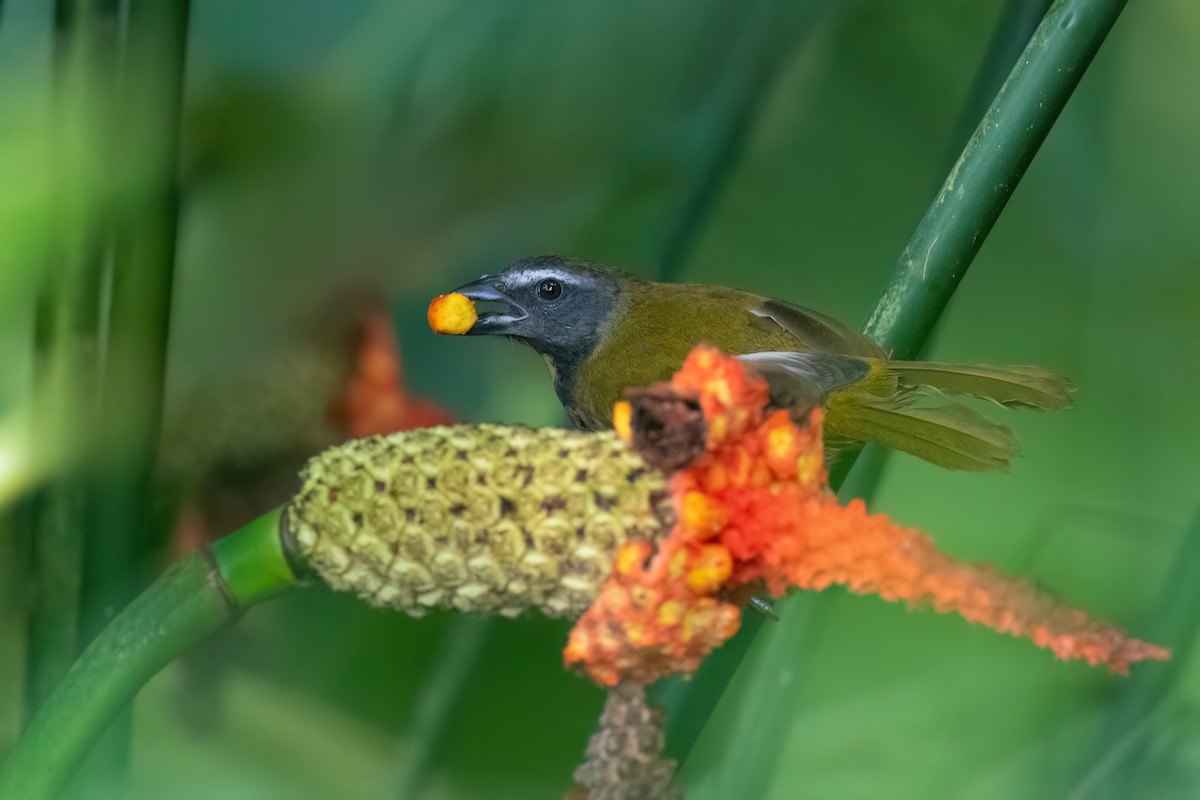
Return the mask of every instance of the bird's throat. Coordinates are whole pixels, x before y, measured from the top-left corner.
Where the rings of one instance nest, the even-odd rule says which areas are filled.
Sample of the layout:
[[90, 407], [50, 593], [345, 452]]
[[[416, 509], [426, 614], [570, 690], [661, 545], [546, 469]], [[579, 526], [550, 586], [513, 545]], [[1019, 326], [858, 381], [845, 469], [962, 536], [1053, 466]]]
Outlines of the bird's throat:
[[538, 352], [543, 358], [549, 371], [557, 397], [567, 411], [573, 425], [580, 427], [577, 421], [570, 412], [574, 404], [572, 398], [580, 368], [585, 358], [584, 354], [561, 350], [544, 350], [539, 348]]

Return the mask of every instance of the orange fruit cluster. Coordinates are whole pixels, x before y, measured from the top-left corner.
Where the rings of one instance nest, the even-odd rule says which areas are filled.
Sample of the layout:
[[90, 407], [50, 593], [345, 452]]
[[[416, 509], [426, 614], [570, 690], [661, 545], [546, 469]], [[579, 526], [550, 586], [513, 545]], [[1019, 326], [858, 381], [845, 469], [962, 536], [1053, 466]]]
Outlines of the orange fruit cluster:
[[[1134, 661], [1169, 658], [1169, 650], [1125, 636], [1122, 631], [1040, 593], [1032, 584], [1001, 575], [989, 566], [962, 563], [938, 551], [927, 535], [868, 512], [860, 500], [841, 507], [829, 489], [823, 461], [822, 410], [813, 410], [802, 428], [784, 410], [769, 412], [767, 383], [736, 360], [705, 346], [695, 349], [670, 384], [675, 393], [699, 401], [706, 425], [706, 452], [672, 476], [669, 483], [678, 522], [656, 550], [645, 541], [623, 545], [601, 593], [574, 628], [564, 655], [568, 666], [579, 665], [597, 681], [608, 686], [626, 680], [648, 683], [674, 672], [693, 672], [702, 657], [737, 631], [741, 611], [726, 599], [734, 589], [761, 580], [776, 597], [794, 588], [819, 590], [838, 583], [857, 593], [876, 593], [885, 599], [950, 612], [1052, 650], [1059, 658], [1079, 658], [1123, 674]], [[626, 405], [614, 413], [618, 434], [630, 440], [631, 413]]]
[[[599, 597], [575, 626], [564, 655], [568, 665], [579, 664], [598, 682], [610, 686], [624, 679], [647, 683], [672, 673], [694, 671], [702, 657], [733, 635], [741, 620], [738, 606], [725, 600], [726, 590], [752, 579], [755, 568], [736, 555], [727, 538], [734, 533], [743, 540], [760, 515], [772, 506], [786, 505], [798, 494], [811, 495], [822, 490], [821, 439], [812, 425], [800, 431], [782, 410], [763, 419], [768, 396], [765, 381], [715, 350], [697, 349], [671, 384], [676, 393], [699, 400], [707, 428], [707, 453], [671, 478], [678, 522], [656, 550], [647, 542], [629, 542], [617, 553], [611, 574]], [[614, 428], [626, 439], [631, 438], [629, 404], [621, 402], [614, 411]]]

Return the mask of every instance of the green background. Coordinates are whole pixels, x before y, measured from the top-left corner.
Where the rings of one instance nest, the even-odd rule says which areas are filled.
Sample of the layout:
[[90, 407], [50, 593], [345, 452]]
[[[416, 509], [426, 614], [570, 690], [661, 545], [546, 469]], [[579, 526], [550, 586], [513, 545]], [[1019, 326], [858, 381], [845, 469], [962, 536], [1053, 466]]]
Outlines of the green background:
[[[862, 321], [962, 142], [962, 114], [1003, 4], [974, 2], [546, 2], [193, 0], [184, 121], [184, 196], [168, 368], [169, 419], [199, 391], [230, 395], [311, 338], [340, 292], [362, 286], [385, 293], [395, 314], [410, 387], [470, 420], [558, 424], [562, 419], [540, 358], [510, 342], [433, 336], [423, 322], [428, 299], [519, 255], [563, 251], [658, 275], [665, 247], [724, 142], [745, 69], [766, 65], [740, 140], [673, 278], [733, 284], [815, 307], [854, 325]], [[1200, 502], [1196, 400], [1200, 393], [1200, 105], [1200, 5], [1166, 0], [1130, 3], [951, 302], [926, 355], [945, 361], [1044, 364], [1078, 382], [1077, 409], [1064, 415], [1006, 414], [1026, 453], [1008, 475], [951, 474], [901, 455], [890, 459], [872, 507], [931, 534], [946, 552], [1038, 580], [1070, 602], [1150, 636], [1168, 615], [1196, 606], [1200, 569], [1178, 556]], [[1196, 625], [1175, 631], [1176, 661], [1164, 694], [1137, 721], [1112, 721], [1134, 684], [961, 621], [836, 591], [788, 600], [781, 613], [804, 620], [785, 629], [767, 624], [684, 770], [689, 798], [1078, 798], [1117, 785], [1134, 797], [1188, 798], [1200, 792], [1200, 682], [1189, 652]], [[598, 689], [560, 668], [567, 626], [533, 618], [467, 626], [445, 615], [410, 621], [315, 588], [266, 605], [158, 677], [136, 702], [132, 778], [136, 798], [399, 798], [408, 758], [443, 732], [424, 797], [554, 798], [567, 788], [603, 700]], [[46, 3], [6, 0], [0, 20], [0, 433], [14, 425], [28, 391], [29, 335], [47, 157], [35, 125], [47, 106], [50, 34]], [[0, 753], [18, 727], [25, 599], [19, 545], [0, 529]], [[445, 713], [424, 721], [414, 711], [449, 664], [466, 661], [465, 682]]]

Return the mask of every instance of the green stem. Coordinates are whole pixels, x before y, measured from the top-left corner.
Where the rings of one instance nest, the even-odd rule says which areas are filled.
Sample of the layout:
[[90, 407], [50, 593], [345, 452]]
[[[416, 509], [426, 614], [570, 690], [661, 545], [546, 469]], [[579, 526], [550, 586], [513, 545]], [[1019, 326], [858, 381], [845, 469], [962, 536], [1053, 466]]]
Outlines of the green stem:
[[[952, 167], [979, 124], [992, 101], [1030, 41], [1050, 6], [1050, 0], [1008, 0], [979, 69], [955, 128], [953, 150], [947, 167]], [[888, 460], [889, 452], [876, 444], [841, 453], [842, 457], [830, 472], [829, 484], [838, 488], [838, 495], [843, 501], [858, 498], [869, 504]], [[926, 338], [920, 349], [928, 350], [935, 336]]]
[[94, 426], [90, 412], [96, 390], [100, 352], [99, 317], [102, 269], [107, 253], [107, 231], [95, 212], [104, 184], [100, 158], [116, 72], [118, 3], [108, 1], [60, 0], [55, 6], [54, 127], [56, 216], [54, 221], [55, 253], [38, 301], [35, 335], [36, 446], [49, 465], [68, 464], [43, 485], [33, 503], [31, 565], [33, 600], [28, 638], [26, 704], [31, 713], [69, 668], [78, 652], [80, 598], [86, 516], [87, 481], [73, 459], [83, 450], [81, 442]]
[[[1125, 4], [1125, 0], [1059, 0], [1048, 11], [899, 258], [890, 280], [863, 330], [897, 358], [912, 358], [920, 349], [1003, 208]], [[754, 631], [741, 633], [706, 660], [691, 681], [694, 686], [679, 703], [667, 706], [668, 755], [683, 762], [737, 669]], [[676, 722], [687, 707], [687, 728]], [[833, 475], [835, 489], [846, 475]]]
[[119, 609], [137, 592], [139, 563], [147, 557], [148, 488], [157, 451], [176, 238], [178, 204], [176, 194], [177, 145], [188, 7], [186, 0], [130, 2], [121, 133], [138, 162], [126, 165], [126, 179], [137, 188], [114, 245], [107, 350], [99, 407], [105, 430], [93, 519], [87, 543], [82, 606], [93, 611], [84, 620], [84, 641], [102, 629], [113, 609]]
[[32, 577], [32, 600], [29, 612], [26, 661], [27, 669], [25, 698], [26, 714], [31, 716], [66, 673], [77, 654], [80, 586], [83, 557], [82, 527], [85, 518], [83, 506], [84, 484], [75, 473], [62, 473], [41, 490], [33, 502], [29, 554]]
[[[27, 518], [28, 500], [22, 499], [10, 505], [0, 505], [0, 675], [21, 675], [21, 662], [26, 658], [27, 643], [25, 637], [28, 615], [28, 577], [27, 570], [30, 542]], [[23, 688], [18, 681], [2, 681], [0, 685], [0, 753], [6, 751], [19, 733], [19, 725], [22, 719]]]
[[[1051, 5], [1051, 0], [1008, 0], [998, 22], [959, 119], [948, 155], [956, 157], [964, 148], [1023, 51]], [[946, 168], [953, 167], [953, 161], [948, 161]]]
[[1048, 11], [896, 263], [891, 277], [863, 330], [897, 359], [912, 358], [917, 354], [1051, 128], [1124, 7], [1127, 0], [1059, 0]]
[[0, 771], [0, 797], [27, 800], [49, 800], [59, 795], [84, 757], [109, 724], [128, 705], [143, 685], [166, 665], [202, 639], [236, 621], [244, 609], [293, 587], [295, 579], [285, 557], [279, 534], [279, 512], [274, 510], [201, 552], [193, 553], [173, 566], [136, 599], [93, 641], [42, 707]]
[[[947, 167], [952, 168], [1012, 70], [1050, 6], [1050, 0], [1009, 0], [996, 26], [995, 31], [960, 116], [953, 139], [953, 149]], [[888, 452], [873, 445], [865, 449], [861, 446], [848, 448], [831, 468], [831, 484], [839, 489], [839, 495], [845, 499], [859, 497], [865, 500], [873, 492], [888, 458]], [[912, 357], [918, 357], [919, 351], [927, 351], [935, 338], [932, 334], [925, 338]]]
[[[81, 593], [80, 645], [88, 643], [136, 594], [152, 558], [148, 528], [150, 481], [157, 451], [177, 222], [176, 176], [178, 132], [188, 11], [187, 0], [129, 0], [125, 20], [123, 84], [114, 127], [128, 155], [112, 173], [113, 198], [124, 202], [114, 233], [110, 278], [111, 293], [99, 408], [104, 436], [96, 452], [85, 541]], [[130, 722], [126, 718], [112, 727], [87, 767], [90, 784], [119, 783], [128, 769]]]
[[213, 543], [210, 547], [221, 583], [236, 604], [245, 609], [285, 592], [294, 586], [297, 580], [284, 548], [281, 536], [281, 509], [275, 509], [259, 517], [235, 532]]

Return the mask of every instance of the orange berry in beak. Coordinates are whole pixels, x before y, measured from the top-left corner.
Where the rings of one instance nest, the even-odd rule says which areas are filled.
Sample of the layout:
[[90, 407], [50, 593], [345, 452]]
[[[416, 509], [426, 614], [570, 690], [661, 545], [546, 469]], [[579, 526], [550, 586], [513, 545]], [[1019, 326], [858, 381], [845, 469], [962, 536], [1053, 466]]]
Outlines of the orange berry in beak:
[[479, 318], [473, 302], [462, 294], [456, 292], [448, 295], [440, 295], [431, 302], [427, 314], [428, 323], [433, 331], [440, 334], [466, 334]]

